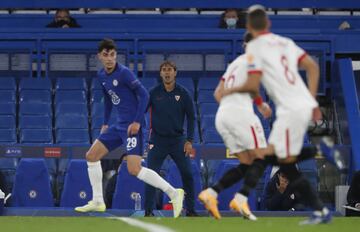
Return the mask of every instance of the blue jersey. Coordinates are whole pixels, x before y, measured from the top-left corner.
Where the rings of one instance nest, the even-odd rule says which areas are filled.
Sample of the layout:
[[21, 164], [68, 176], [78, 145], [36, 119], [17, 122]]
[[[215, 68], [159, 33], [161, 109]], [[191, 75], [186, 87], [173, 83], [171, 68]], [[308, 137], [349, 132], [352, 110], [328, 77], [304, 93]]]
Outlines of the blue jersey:
[[98, 79], [104, 90], [104, 103], [105, 107], [104, 112], [104, 125], [108, 125], [112, 109], [115, 108], [117, 117], [116, 124], [116, 128], [126, 128], [133, 122], [137, 122], [143, 125], [144, 121], [144, 115], [149, 98], [149, 94], [142, 84], [128, 68], [120, 64], [117, 64], [113, 72], [109, 74], [103, 69], [99, 70], [98, 75]]

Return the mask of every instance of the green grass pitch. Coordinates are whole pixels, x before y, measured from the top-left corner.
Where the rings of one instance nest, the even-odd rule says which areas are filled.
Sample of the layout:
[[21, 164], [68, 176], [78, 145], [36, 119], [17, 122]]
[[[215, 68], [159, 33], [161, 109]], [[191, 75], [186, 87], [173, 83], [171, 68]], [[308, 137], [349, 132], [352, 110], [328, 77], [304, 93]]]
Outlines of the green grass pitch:
[[[227, 217], [218, 221], [208, 217], [200, 217], [198, 218], [181, 218], [177, 219], [169, 218], [136, 218], [137, 220], [148, 223], [158, 224], [164, 226], [177, 232], [196, 232], [200, 231], [209, 232], [299, 232], [313, 231], [320, 232], [354, 232], [360, 230], [360, 218], [352, 217], [354, 218], [337, 217], [333, 219], [332, 223], [328, 224], [301, 226], [297, 224], [305, 218], [295, 217], [260, 217], [257, 222], [247, 221], [239, 217]], [[118, 232], [122, 231], [131, 232], [140, 232], [145, 230], [129, 225], [122, 221], [96, 217], [5, 217], [0, 217], [0, 232], [14, 232], [18, 231], [35, 232], [58, 232], [63, 231], [86, 232], [110, 232], [114, 231]]]

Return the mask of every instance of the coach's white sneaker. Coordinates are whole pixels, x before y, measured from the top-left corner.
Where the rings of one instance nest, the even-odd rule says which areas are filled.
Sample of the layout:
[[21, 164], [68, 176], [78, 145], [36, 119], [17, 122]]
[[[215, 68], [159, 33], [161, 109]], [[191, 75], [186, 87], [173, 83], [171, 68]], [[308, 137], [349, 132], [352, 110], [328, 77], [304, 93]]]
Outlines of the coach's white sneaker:
[[176, 189], [176, 196], [172, 199], [171, 199], [170, 203], [172, 203], [173, 207], [174, 218], [178, 218], [181, 213], [183, 206], [184, 194], [185, 194], [183, 189]]
[[78, 207], [75, 208], [75, 211], [80, 212], [105, 212], [106, 210], [106, 206], [103, 202], [99, 202], [89, 201], [86, 205]]

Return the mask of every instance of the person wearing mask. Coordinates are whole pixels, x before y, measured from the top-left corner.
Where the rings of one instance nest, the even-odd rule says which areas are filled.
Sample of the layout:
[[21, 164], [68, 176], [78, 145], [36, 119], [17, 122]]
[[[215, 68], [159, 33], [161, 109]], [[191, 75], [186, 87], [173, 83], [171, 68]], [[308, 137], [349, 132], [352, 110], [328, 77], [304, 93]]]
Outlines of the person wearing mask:
[[230, 29], [246, 28], [245, 27], [245, 19], [244, 14], [238, 13], [240, 12], [236, 9], [227, 9], [221, 16], [219, 24], [219, 28]]

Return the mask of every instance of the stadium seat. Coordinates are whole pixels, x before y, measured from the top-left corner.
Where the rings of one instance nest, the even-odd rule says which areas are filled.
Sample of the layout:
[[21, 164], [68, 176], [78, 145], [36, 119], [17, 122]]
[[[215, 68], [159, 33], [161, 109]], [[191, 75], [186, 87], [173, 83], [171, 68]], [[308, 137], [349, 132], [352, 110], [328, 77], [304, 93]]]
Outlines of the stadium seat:
[[316, 190], [318, 187], [318, 181], [319, 183], [318, 176], [318, 170], [317, 166], [316, 161], [315, 159], [311, 159], [303, 161], [299, 163], [298, 164], [298, 168], [309, 181], [314, 189]]
[[16, 171], [18, 164], [19, 161], [18, 158], [6, 158], [2, 157], [1, 159], [0, 157], [0, 171], [4, 177], [5, 181], [5, 189], [3, 189], [3, 192], [7, 193], [11, 193], [13, 186], [15, 178]]
[[14, 115], [0, 115], [0, 129], [14, 129], [16, 128], [16, 124], [15, 117]]
[[[191, 160], [192, 170], [193, 175], [194, 179], [195, 201], [195, 209], [198, 210], [203, 210], [204, 206], [201, 204], [197, 198], [198, 194], [202, 191], [202, 182], [199, 168], [194, 160]], [[171, 161], [169, 165], [168, 172], [167, 171], [166, 179], [173, 187], [178, 188], [182, 188], [183, 185], [180, 173], [175, 163], [176, 162]], [[170, 200], [165, 194], [164, 200], [164, 204], [167, 204]]]
[[57, 130], [56, 131], [56, 143], [61, 144], [89, 144], [89, 133], [87, 129], [59, 129]]
[[45, 90], [50, 92], [52, 88], [51, 80], [47, 78], [23, 78], [20, 80], [19, 87], [19, 91], [21, 92], [24, 90]]
[[214, 91], [212, 90], [199, 90], [198, 95], [197, 102], [200, 103], [216, 103], [214, 96], [213, 97]]
[[21, 129], [20, 132], [20, 143], [36, 143], [43, 144], [41, 143], [49, 144], [53, 142], [52, 135], [52, 130], [50, 129]]
[[[233, 198], [236, 192], [239, 191], [243, 183], [243, 180], [223, 191], [218, 195], [219, 209], [220, 210], [229, 210], [229, 203]], [[239, 162], [236, 160], [223, 160], [220, 164], [216, 171], [215, 176], [215, 182], [216, 182], [230, 169], [235, 167], [239, 165]], [[256, 210], [257, 208], [257, 200], [255, 191], [252, 191], [249, 196], [248, 201], [251, 210]]]
[[87, 129], [88, 127], [88, 117], [83, 115], [72, 115], [74, 114], [69, 115], [59, 114], [56, 118], [55, 124], [55, 128], [58, 129]]
[[177, 78], [176, 81], [177, 84], [179, 84], [187, 89], [189, 93], [193, 100], [194, 98], [195, 100], [195, 90], [194, 83], [192, 79], [193, 78]]
[[15, 103], [16, 101], [16, 92], [12, 90], [0, 90], [0, 103]]
[[0, 143], [5, 144], [13, 144], [17, 143], [16, 129], [14, 128], [10, 129], [0, 129]]
[[[45, 163], [49, 173], [50, 181], [53, 195], [57, 200], [58, 198], [58, 192], [57, 194], [58, 187], [56, 182], [56, 178], [58, 173], [58, 159], [56, 158], [45, 158]], [[58, 205], [57, 203], [56, 201], [56, 205]]]
[[16, 105], [17, 104], [8, 102], [6, 103], [0, 103], [0, 115], [14, 115], [15, 117], [16, 113]]
[[206, 115], [215, 115], [217, 111], [218, 107], [218, 104], [216, 103], [204, 103], [200, 104], [200, 110], [199, 108], [200, 114], [201, 116]]
[[11, 201], [11, 205], [17, 207], [53, 207], [54, 205], [53, 197], [51, 189], [49, 175], [44, 159], [36, 159], [25, 158], [21, 159], [15, 175], [15, 180], [12, 193]]
[[[96, 102], [93, 105], [92, 103], [91, 112], [91, 116], [92, 118], [96, 117], [100, 117], [103, 118], [104, 116], [104, 103]], [[111, 118], [116, 118], [116, 114], [117, 114], [116, 110], [114, 110], [114, 107], [111, 113]]]
[[100, 129], [93, 129], [91, 130], [92, 142], [93, 142], [97, 139], [100, 134]]
[[19, 95], [19, 99], [20, 103], [25, 102], [36, 102], [51, 103], [51, 92], [47, 90], [22, 90]]
[[67, 78], [58, 78], [56, 81], [56, 83], [55, 87], [56, 91], [61, 90], [80, 90], [87, 91], [87, 88], [86, 83], [84, 78], [73, 78], [69, 77]]
[[73, 90], [58, 90], [55, 95], [55, 104], [64, 103], [87, 103], [87, 100], [85, 91]]
[[206, 144], [222, 144], [223, 142], [222, 138], [221, 137], [216, 130], [213, 130], [209, 129], [211, 130], [205, 130], [201, 133], [203, 133], [203, 142]]
[[[138, 193], [140, 194], [142, 199], [141, 204], [142, 210], [144, 207], [144, 182], [143, 182], [134, 176], [132, 176], [128, 173], [127, 166], [127, 162], [123, 161], [121, 164], [117, 179], [115, 192], [114, 192], [112, 204], [112, 208], [115, 209], [134, 209], [135, 204], [133, 199], [132, 198], [133, 193]], [[143, 163], [143, 167], [145, 165], [144, 161]]]
[[86, 160], [80, 160], [74, 159], [70, 161], [65, 177], [64, 186], [61, 194], [60, 207], [74, 207], [84, 205], [92, 199], [92, 190], [91, 185], [89, 179], [87, 168], [87, 164]]
[[22, 129], [51, 129], [52, 127], [52, 118], [46, 115], [20, 115], [19, 118], [19, 128]]
[[87, 116], [88, 114], [87, 105], [84, 103], [60, 103], [55, 105], [55, 114], [56, 116], [61, 115], [80, 115]]
[[22, 102], [21, 104], [20, 102], [19, 114], [22, 115], [44, 115], [51, 116], [52, 114], [51, 104], [50, 103], [36, 102]]
[[200, 78], [198, 84], [198, 89], [199, 91], [204, 90], [209, 90], [214, 91], [217, 86], [219, 82], [219, 79], [217, 78]]
[[157, 78], [141, 78], [140, 80], [144, 87], [148, 90], [152, 89], [154, 87], [158, 84]]
[[10, 77], [0, 77], [0, 89], [3, 90], [11, 90], [16, 91], [16, 83], [14, 78]]
[[201, 119], [200, 125], [201, 123], [201, 129], [202, 131], [207, 130], [216, 130], [215, 125], [215, 115], [204, 115]]

